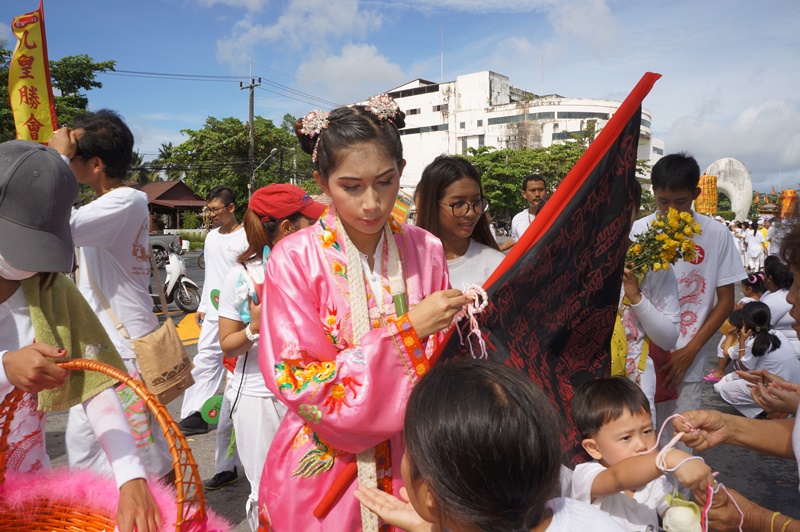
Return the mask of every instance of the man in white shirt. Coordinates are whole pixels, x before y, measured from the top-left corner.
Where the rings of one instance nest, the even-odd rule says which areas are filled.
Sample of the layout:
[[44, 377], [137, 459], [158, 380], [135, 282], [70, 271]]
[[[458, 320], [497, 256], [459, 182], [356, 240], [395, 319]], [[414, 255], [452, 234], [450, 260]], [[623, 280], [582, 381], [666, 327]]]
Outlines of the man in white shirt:
[[[668, 374], [663, 385], [670, 387], [677, 385], [678, 399], [656, 403], [658, 419], [662, 421], [674, 413], [697, 409], [700, 403], [708, 342], [734, 308], [734, 283], [747, 277], [739, 259], [732, 236], [725, 226], [691, 210], [691, 205], [701, 192], [698, 186], [700, 173], [699, 166], [693, 157], [680, 153], [665, 156], [653, 166], [651, 178], [656, 205], [660, 212], [666, 213], [670, 207], [682, 212], [690, 212], [703, 233], [695, 236], [696, 258], [693, 262], [679, 261], [673, 268], [678, 281], [681, 317], [679, 339], [667, 365]], [[644, 231], [655, 218], [654, 214], [634, 222], [632, 233], [634, 236]], [[664, 430], [666, 440], [670, 440], [672, 427], [668, 424]]]
[[524, 177], [522, 188], [522, 195], [528, 204], [527, 208], [514, 216], [511, 223], [511, 238], [500, 247], [500, 251], [505, 251], [516, 243], [534, 219], [540, 205], [546, 198], [547, 190], [545, 178], [538, 174], [532, 174]]
[[[150, 273], [149, 248], [149, 229], [150, 223], [147, 194], [123, 185], [131, 163], [134, 140], [129, 128], [116, 113], [107, 109], [78, 116], [74, 121], [74, 130], [63, 128], [57, 131], [50, 143], [69, 164], [78, 182], [90, 186], [98, 198], [71, 213], [70, 226], [75, 246], [79, 248], [76, 281], [79, 289], [100, 320], [132, 377], [139, 378], [138, 367], [129, 339], [124, 337], [106, 309], [110, 307], [133, 340], [142, 337], [159, 328], [158, 318], [152, 312], [152, 300], [149, 294]], [[169, 447], [158, 424], [138, 396], [123, 388], [118, 391], [129, 421], [132, 425], [136, 446], [148, 473], [158, 476], [169, 475], [173, 469]], [[71, 409], [65, 438], [69, 464], [73, 467], [110, 471], [110, 466], [83, 409], [79, 406]]]
[[[216, 227], [206, 237], [204, 248], [206, 265], [202, 296], [195, 318], [201, 327], [192, 375], [195, 383], [184, 392], [181, 414], [182, 420], [179, 425], [185, 435], [208, 433], [209, 428], [200, 413], [204, 403], [216, 393], [225, 375], [222, 351], [219, 340], [218, 311], [220, 294], [225, 276], [237, 263], [237, 258], [249, 247], [244, 229], [235, 217], [235, 196], [229, 187], [220, 186], [213, 189], [208, 195], [206, 208], [212, 218], [212, 224]], [[238, 474], [236, 470], [237, 456], [227, 456], [232, 426], [229, 401], [224, 398], [219, 418], [220, 422], [217, 428], [216, 471], [214, 478], [204, 485], [209, 489], [216, 489], [236, 481]]]

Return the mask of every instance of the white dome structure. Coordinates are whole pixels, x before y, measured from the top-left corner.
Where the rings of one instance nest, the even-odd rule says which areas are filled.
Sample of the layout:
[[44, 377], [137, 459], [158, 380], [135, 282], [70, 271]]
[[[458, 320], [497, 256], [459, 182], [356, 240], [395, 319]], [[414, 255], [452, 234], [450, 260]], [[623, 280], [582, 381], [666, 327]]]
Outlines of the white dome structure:
[[731, 202], [731, 210], [735, 212], [737, 221], [746, 219], [750, 209], [753, 197], [753, 189], [750, 174], [744, 165], [738, 160], [731, 158], [723, 158], [714, 162], [706, 169], [705, 174], [717, 176], [717, 190], [727, 195]]

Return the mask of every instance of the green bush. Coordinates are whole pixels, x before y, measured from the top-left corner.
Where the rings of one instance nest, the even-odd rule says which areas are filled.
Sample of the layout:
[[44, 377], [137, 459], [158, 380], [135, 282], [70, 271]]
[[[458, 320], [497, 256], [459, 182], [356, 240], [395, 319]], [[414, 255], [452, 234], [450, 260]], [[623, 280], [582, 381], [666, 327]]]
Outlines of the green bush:
[[728, 221], [732, 221], [732, 220], [736, 219], [736, 215], [734, 211], [717, 211], [716, 215], [720, 216], [724, 219]]
[[187, 229], [198, 229], [202, 227], [202, 217], [196, 213], [191, 211], [184, 211], [182, 214], [182, 228]]
[[189, 247], [189, 251], [201, 251], [204, 247], [204, 242], [196, 241], [190, 241]]
[[201, 233], [185, 231], [181, 231], [180, 234], [183, 239], [188, 241], [191, 243], [199, 243], [202, 247], [206, 238], [207, 233]]

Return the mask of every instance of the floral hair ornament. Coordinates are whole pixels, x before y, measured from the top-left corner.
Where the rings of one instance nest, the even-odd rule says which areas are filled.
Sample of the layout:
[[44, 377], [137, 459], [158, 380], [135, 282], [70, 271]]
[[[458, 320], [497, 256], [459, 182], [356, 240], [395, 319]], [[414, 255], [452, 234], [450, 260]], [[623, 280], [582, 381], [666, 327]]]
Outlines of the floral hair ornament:
[[372, 113], [381, 120], [387, 120], [392, 121], [400, 110], [398, 104], [387, 94], [383, 93], [372, 97], [367, 101], [366, 109]]
[[312, 162], [316, 163], [317, 159], [317, 151], [320, 140], [320, 134], [329, 124], [328, 118], [331, 113], [317, 109], [310, 112], [301, 120], [301, 133], [308, 136], [313, 139], [316, 137], [312, 154]]

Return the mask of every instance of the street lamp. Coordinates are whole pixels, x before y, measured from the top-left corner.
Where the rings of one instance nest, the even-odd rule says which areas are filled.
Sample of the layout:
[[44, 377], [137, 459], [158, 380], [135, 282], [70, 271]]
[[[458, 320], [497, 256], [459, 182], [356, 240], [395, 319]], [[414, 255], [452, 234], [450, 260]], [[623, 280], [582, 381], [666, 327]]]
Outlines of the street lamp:
[[257, 166], [253, 170], [250, 176], [248, 187], [248, 198], [252, 198], [252, 191], [254, 182], [254, 178], [256, 171], [278, 152], [278, 148], [273, 148], [265, 159]]

